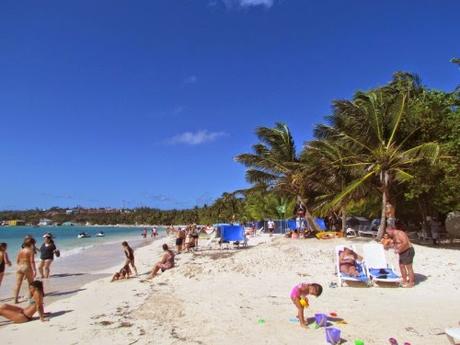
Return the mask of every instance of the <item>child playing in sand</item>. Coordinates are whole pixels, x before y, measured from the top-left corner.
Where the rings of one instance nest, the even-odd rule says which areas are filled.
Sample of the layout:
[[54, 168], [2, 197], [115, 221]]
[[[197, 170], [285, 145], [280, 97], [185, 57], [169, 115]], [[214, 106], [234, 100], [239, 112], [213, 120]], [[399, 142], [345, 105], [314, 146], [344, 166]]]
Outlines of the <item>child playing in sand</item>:
[[307, 329], [307, 325], [305, 321], [304, 314], [304, 309], [308, 307], [308, 301], [306, 297], [308, 295], [312, 295], [318, 297], [321, 295], [323, 289], [321, 285], [316, 283], [310, 283], [312, 284], [305, 283], [301, 283], [294, 286], [291, 292], [290, 296], [292, 301], [297, 308], [298, 312], [298, 318], [300, 322], [300, 326]]

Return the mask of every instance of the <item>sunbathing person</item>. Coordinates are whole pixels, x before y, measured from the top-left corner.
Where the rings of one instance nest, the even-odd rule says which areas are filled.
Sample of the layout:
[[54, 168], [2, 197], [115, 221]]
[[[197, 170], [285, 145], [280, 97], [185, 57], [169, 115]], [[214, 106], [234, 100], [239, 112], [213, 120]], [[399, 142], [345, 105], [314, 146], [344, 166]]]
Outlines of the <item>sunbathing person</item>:
[[305, 297], [308, 295], [312, 295], [318, 297], [322, 294], [322, 286], [316, 283], [309, 284], [307, 283], [301, 283], [295, 286], [294, 286], [291, 292], [290, 296], [292, 301], [297, 308], [298, 312], [297, 316], [300, 322], [301, 327], [307, 328], [307, 325], [305, 321], [304, 313], [304, 309], [308, 307], [308, 299]]
[[351, 276], [357, 277], [360, 273], [357, 271], [356, 266], [356, 261], [358, 260], [362, 260], [362, 257], [361, 257], [352, 250], [346, 247], [345, 247], [343, 251], [340, 252], [339, 256], [340, 272], [348, 275]]
[[32, 320], [34, 314], [38, 312], [41, 321], [48, 321], [44, 316], [43, 299], [44, 295], [43, 286], [42, 282], [35, 280], [30, 284], [29, 288], [31, 296], [32, 296], [29, 301], [29, 305], [27, 307], [23, 308], [7, 304], [0, 305], [0, 315], [6, 318], [15, 323], [22, 323], [27, 322]]
[[174, 259], [175, 255], [169, 248], [167, 244], [163, 244], [163, 249], [165, 253], [162, 258], [161, 261], [155, 264], [150, 275], [147, 279], [151, 279], [154, 278], [157, 274], [160, 269], [163, 272], [174, 267]]

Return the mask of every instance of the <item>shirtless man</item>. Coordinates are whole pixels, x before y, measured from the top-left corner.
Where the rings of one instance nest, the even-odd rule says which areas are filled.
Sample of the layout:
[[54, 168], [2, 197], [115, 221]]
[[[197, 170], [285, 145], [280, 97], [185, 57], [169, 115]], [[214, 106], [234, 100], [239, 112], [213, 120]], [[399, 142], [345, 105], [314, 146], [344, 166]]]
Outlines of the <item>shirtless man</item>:
[[410, 288], [414, 286], [415, 282], [415, 277], [412, 265], [415, 251], [407, 235], [404, 231], [389, 227], [385, 230], [393, 240], [395, 252], [399, 254], [399, 264], [403, 282], [403, 287]]

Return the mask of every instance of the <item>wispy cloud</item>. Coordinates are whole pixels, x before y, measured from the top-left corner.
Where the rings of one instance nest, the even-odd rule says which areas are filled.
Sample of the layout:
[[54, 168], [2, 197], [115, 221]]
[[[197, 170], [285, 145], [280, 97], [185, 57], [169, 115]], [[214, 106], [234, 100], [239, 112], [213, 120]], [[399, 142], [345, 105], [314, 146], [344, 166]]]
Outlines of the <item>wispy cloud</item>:
[[176, 144], [197, 145], [212, 142], [220, 138], [229, 135], [224, 132], [211, 132], [207, 130], [199, 130], [195, 132], [185, 132], [177, 135], [171, 138], [167, 142], [170, 144]]
[[198, 79], [196, 75], [191, 75], [187, 77], [183, 80], [182, 84], [184, 85], [187, 85], [194, 84], [198, 82]]
[[61, 194], [45, 193], [41, 193], [42, 196], [53, 199], [62, 199], [71, 200], [75, 199], [75, 196], [70, 194]]
[[236, 6], [248, 8], [249, 7], [264, 6], [262, 7], [270, 8], [274, 5], [275, 1], [276, 0], [222, 0], [226, 7], [230, 8]]

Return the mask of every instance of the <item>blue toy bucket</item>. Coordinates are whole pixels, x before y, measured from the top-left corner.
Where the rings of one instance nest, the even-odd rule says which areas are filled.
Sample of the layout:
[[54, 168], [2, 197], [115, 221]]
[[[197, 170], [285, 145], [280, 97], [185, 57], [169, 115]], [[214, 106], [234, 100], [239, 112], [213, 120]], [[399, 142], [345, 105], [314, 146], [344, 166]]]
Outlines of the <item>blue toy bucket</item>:
[[317, 324], [319, 327], [323, 327], [327, 325], [327, 315], [319, 313], [320, 314], [315, 314], [315, 320]]
[[325, 329], [327, 343], [334, 345], [336, 345], [340, 343], [341, 339], [341, 330], [336, 328], [330, 327], [329, 327]]

